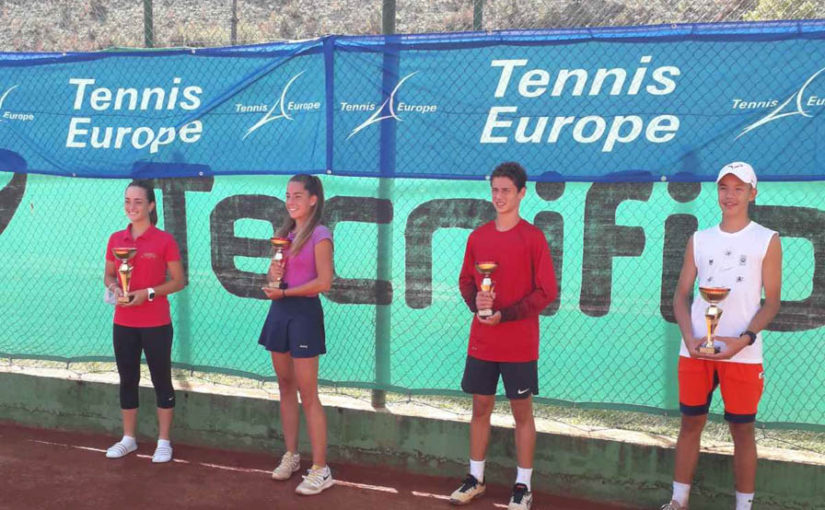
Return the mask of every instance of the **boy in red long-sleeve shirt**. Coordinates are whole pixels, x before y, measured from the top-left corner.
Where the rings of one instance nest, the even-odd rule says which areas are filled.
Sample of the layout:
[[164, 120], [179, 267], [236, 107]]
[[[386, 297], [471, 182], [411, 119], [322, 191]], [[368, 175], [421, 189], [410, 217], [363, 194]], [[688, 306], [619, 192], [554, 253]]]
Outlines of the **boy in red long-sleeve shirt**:
[[[520, 217], [519, 206], [526, 193], [526, 171], [517, 163], [507, 162], [498, 166], [491, 175], [492, 202], [497, 212], [497, 218], [473, 231], [468, 240], [459, 281], [461, 294], [474, 316], [471, 329], [462, 390], [473, 395], [473, 413], [470, 426], [470, 472], [462, 484], [451, 496], [451, 504], [466, 504], [485, 493], [484, 465], [490, 432], [490, 418], [494, 406], [496, 389], [500, 374], [514, 415], [518, 471], [508, 510], [528, 510], [532, 505], [531, 478], [536, 435], [532, 406], [532, 395], [538, 395], [537, 365], [539, 333], [539, 312], [558, 297], [557, 284], [550, 251], [542, 231]], [[497, 267], [492, 275], [495, 285], [491, 290], [482, 290], [482, 276], [475, 267], [477, 262], [497, 262]], [[492, 315], [481, 317], [478, 310], [493, 310]]]

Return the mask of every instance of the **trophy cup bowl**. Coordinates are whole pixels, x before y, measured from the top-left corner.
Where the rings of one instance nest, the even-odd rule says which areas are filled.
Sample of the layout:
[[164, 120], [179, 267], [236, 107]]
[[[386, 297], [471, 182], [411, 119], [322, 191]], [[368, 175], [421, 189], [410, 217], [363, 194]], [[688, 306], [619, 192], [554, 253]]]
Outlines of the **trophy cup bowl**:
[[731, 289], [724, 287], [701, 287], [700, 285], [699, 290], [702, 298], [710, 304], [705, 313], [705, 317], [707, 328], [707, 341], [698, 347], [698, 351], [703, 354], [714, 354], [719, 352], [724, 344], [713, 340], [713, 335], [724, 310], [717, 305], [729, 295]]
[[130, 302], [131, 298], [128, 296], [130, 280], [133, 267], [128, 264], [128, 261], [133, 259], [137, 252], [137, 247], [114, 247], [112, 251], [115, 258], [121, 261], [120, 265], [117, 270], [123, 293], [123, 296], [119, 296], [117, 300], [120, 303], [124, 304]]
[[[284, 251], [291, 245], [291, 241], [289, 239], [280, 237], [272, 237], [270, 240], [273, 252], [272, 260], [280, 264], [285, 259]], [[267, 288], [272, 289], [280, 289], [285, 288], [285, 283], [282, 281], [283, 277], [283, 272], [281, 277], [268, 281]]]
[[[494, 283], [491, 277], [492, 273], [497, 269], [498, 263], [494, 261], [482, 261], [474, 263], [478, 272], [482, 274], [481, 290], [485, 292], [491, 292], [494, 286]], [[493, 315], [494, 313], [492, 309], [486, 309], [480, 310], [477, 313], [480, 318], [487, 318]]]

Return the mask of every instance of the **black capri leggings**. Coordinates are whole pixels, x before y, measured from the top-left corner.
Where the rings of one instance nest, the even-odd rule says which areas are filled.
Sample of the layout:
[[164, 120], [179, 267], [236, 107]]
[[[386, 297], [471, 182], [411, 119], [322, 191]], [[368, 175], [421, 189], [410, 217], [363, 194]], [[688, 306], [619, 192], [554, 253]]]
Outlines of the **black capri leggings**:
[[173, 335], [172, 324], [156, 327], [130, 327], [113, 324], [113, 342], [116, 362], [120, 379], [120, 403], [122, 409], [136, 409], [139, 405], [139, 390], [141, 351], [145, 353], [146, 361], [149, 368], [156, 395], [157, 407], [166, 409], [175, 407], [175, 395], [171, 380], [171, 351]]

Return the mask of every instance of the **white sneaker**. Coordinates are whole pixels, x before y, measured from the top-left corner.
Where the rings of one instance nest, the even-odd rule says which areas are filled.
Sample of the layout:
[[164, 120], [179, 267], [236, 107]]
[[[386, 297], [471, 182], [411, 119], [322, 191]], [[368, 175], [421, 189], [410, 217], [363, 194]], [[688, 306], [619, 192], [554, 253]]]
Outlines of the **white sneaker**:
[[302, 495], [313, 495], [318, 494], [324, 490], [334, 485], [334, 481], [331, 474], [331, 471], [327, 465], [326, 467], [315, 469], [315, 470], [309, 468], [307, 476], [303, 476], [303, 480], [297, 487], [295, 492]]
[[272, 472], [272, 478], [276, 480], [287, 480], [296, 472], [300, 470], [300, 455], [297, 453], [285, 452], [279, 464]]
[[173, 456], [173, 449], [169, 443], [163, 444], [159, 443], [157, 446], [152, 458], [152, 463], [166, 463], [171, 461]]
[[451, 494], [449, 502], [454, 505], [464, 505], [470, 503], [472, 500], [481, 496], [486, 492], [486, 484], [477, 480], [472, 474], [468, 474], [460, 487]]
[[113, 445], [107, 449], [106, 453], [106, 457], [112, 459], [121, 458], [137, 450], [137, 444], [133, 441], [130, 443], [125, 443], [121, 440]]
[[528, 490], [526, 484], [518, 483], [514, 485], [511, 499], [508, 506], [508, 510], [528, 510], [531, 508], [533, 497], [532, 492]]
[[664, 505], [659, 509], [662, 510], [686, 510], [687, 508], [680, 505], [677, 501], [673, 500], [671, 500], [671, 502]]

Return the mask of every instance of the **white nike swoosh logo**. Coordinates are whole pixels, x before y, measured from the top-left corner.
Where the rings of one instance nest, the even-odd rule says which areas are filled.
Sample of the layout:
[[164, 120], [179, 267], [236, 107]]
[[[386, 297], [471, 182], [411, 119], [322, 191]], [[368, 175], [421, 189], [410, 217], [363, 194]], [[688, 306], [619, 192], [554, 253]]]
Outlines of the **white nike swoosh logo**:
[[518, 390], [518, 394], [523, 394], [531, 390], [528, 388], [523, 390]]

